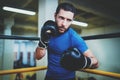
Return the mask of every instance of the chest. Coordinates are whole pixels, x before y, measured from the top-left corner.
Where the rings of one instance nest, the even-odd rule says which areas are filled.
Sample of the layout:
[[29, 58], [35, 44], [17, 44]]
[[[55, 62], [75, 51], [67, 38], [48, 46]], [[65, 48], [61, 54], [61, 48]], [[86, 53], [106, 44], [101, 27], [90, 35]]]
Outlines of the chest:
[[49, 46], [50, 50], [56, 53], [62, 53], [70, 47], [71, 47], [71, 39], [69, 34], [65, 34], [57, 37], [52, 38], [50, 41]]

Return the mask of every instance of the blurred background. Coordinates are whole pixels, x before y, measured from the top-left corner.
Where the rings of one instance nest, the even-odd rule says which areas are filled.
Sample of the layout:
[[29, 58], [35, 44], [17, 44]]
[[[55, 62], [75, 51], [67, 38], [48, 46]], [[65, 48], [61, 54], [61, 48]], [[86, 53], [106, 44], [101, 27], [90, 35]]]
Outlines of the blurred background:
[[[34, 58], [34, 52], [36, 47], [39, 40], [41, 27], [45, 21], [50, 19], [54, 21], [54, 16], [55, 10], [58, 4], [63, 2], [67, 2], [73, 4], [77, 9], [77, 15], [76, 15], [74, 20], [83, 23], [87, 24], [87, 26], [80, 25], [74, 24], [71, 25], [73, 29], [75, 29], [85, 40], [89, 47], [94, 53], [97, 58], [98, 58], [100, 65], [99, 69], [97, 70], [102, 70], [119, 73], [120, 75], [120, 65], [119, 61], [120, 51], [120, 0], [90, 0], [0, 0], [0, 70], [8, 70], [18, 68], [34, 67], [37, 66], [47, 65], [47, 54], [42, 60], [36, 61]], [[77, 71], [76, 72], [76, 77], [80, 80], [119, 80], [117, 79], [104, 76]], [[46, 72], [46, 70], [42, 71], [41, 71], [30, 73], [23, 73], [23, 77], [21, 77], [21, 80], [30, 80], [30, 78], [33, 80], [43, 80]], [[26, 10], [35, 12], [35, 15], [30, 15], [13, 12], [4, 10], [4, 7], [9, 7]], [[0, 76], [0, 80], [15, 80], [15, 76], [18, 76], [18, 74], [8, 75]], [[18, 61], [16, 60], [22, 60], [22, 63], [17, 64], [14, 62]], [[34, 79], [33, 79], [32, 75], [34, 75]], [[22, 55], [22, 59], [21, 59], [21, 55]]]

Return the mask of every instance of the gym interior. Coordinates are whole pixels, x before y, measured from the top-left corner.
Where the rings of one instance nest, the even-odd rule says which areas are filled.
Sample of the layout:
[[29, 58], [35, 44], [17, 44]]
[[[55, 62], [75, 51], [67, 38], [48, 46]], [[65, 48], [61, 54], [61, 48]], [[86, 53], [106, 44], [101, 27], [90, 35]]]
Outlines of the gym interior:
[[[63, 2], [67, 2], [72, 4], [76, 7], [78, 12], [75, 18], [76, 22], [77, 21], [83, 22], [89, 24], [86, 26], [79, 25], [73, 24], [71, 25], [73, 29], [75, 29], [83, 38], [87, 44], [88, 46], [93, 52], [99, 61], [99, 68], [95, 69], [85, 69], [76, 71], [76, 80], [119, 80], [120, 78], [120, 61], [119, 63], [120, 57], [120, 15], [119, 17], [120, 11], [120, 1], [118, 0], [114, 1], [110, 0], [104, 0], [106, 1], [100, 0], [93, 1], [87, 0], [0, 0], [0, 80], [44, 80], [45, 75], [47, 68], [47, 54], [40, 60], [36, 60], [35, 57], [34, 52], [35, 54], [35, 48], [36, 48], [39, 41], [40, 35], [40, 31], [43, 24], [46, 20], [54, 20], [54, 16], [55, 10], [58, 4]], [[33, 11], [35, 12], [35, 15], [31, 15], [23, 14], [15, 12], [6, 11], [2, 8], [5, 6], [13, 7], [15, 8]]]

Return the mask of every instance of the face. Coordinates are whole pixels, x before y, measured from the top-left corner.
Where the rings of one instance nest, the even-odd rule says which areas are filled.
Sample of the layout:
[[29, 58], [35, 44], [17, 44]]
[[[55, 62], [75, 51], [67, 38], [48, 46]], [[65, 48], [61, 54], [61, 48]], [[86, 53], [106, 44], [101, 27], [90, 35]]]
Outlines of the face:
[[74, 15], [75, 14], [69, 11], [64, 11], [66, 10], [61, 9], [58, 14], [55, 14], [55, 21], [56, 21], [59, 33], [64, 33], [70, 26], [73, 20]]

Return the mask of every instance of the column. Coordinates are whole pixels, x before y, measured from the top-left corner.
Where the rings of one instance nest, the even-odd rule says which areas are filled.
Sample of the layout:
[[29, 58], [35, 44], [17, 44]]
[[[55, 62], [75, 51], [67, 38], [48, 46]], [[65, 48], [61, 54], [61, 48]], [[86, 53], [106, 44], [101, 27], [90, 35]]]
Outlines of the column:
[[[41, 28], [46, 21], [49, 20], [53, 20], [54, 22], [54, 14], [58, 4], [58, 0], [39, 0], [39, 7], [38, 11], [39, 9], [38, 16], [38, 36], [40, 37]], [[47, 52], [46, 54], [41, 60], [37, 61], [37, 66], [47, 66]], [[37, 74], [37, 80], [44, 80], [44, 78], [46, 73], [45, 69], [44, 71], [38, 71]]]
[[[5, 39], [3, 45], [3, 58], [2, 62], [3, 62], [2, 66], [3, 70], [8, 70], [13, 69], [13, 63], [14, 59], [13, 61], [14, 57], [13, 48], [13, 40]], [[4, 28], [5, 26], [4, 31], [4, 35], [11, 35], [11, 29], [14, 24], [14, 19], [12, 18], [7, 18], [5, 19], [4, 20]], [[4, 75], [3, 78], [3, 80], [9, 80], [10, 79], [10, 75]]]

